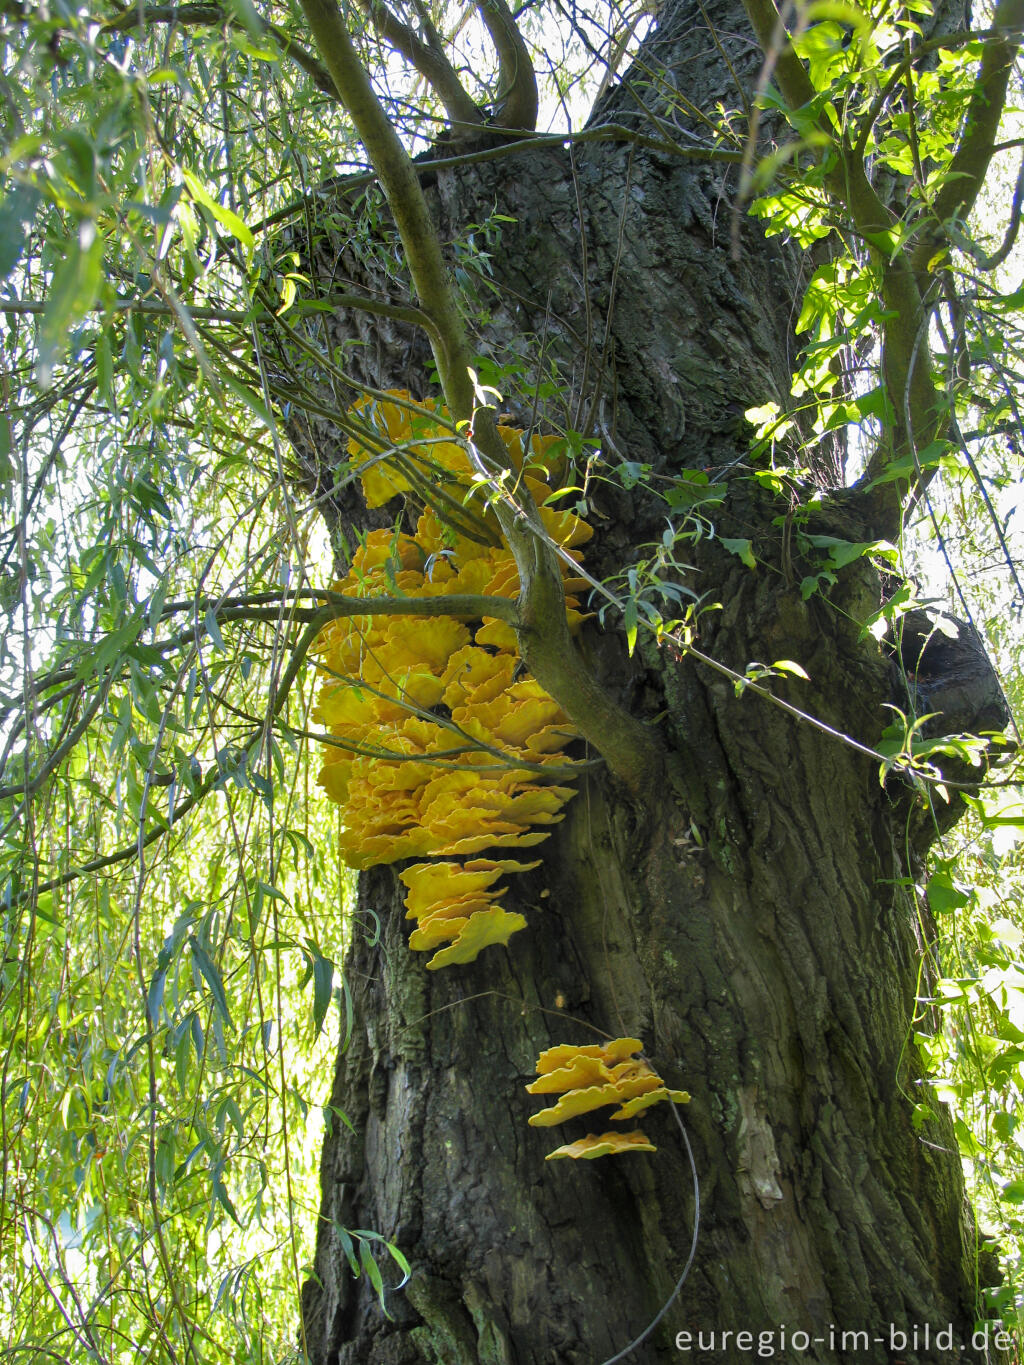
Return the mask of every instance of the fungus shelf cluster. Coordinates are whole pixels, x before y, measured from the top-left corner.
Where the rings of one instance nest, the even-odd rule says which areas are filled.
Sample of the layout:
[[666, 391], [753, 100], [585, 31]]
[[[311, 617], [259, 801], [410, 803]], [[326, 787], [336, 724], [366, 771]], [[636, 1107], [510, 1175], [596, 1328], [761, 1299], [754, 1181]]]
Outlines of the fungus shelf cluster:
[[[405, 871], [407, 916], [418, 921], [409, 945], [433, 953], [428, 968], [472, 961], [490, 943], [505, 943], [526, 921], [498, 904], [500, 876], [536, 865], [511, 858], [450, 862], [491, 849], [527, 849], [543, 840], [575, 790], [552, 779], [574, 765], [562, 751], [576, 733], [557, 703], [530, 676], [523, 676], [513, 629], [499, 619], [370, 615], [342, 618], [325, 628], [314, 647], [327, 678], [314, 714], [331, 736], [319, 782], [345, 812], [341, 854], [356, 869], [407, 858], [445, 858], [444, 862], [419, 862]], [[400, 494], [428, 502], [413, 535], [381, 529], [370, 533], [354, 555], [350, 572], [333, 590], [349, 596], [433, 597], [455, 593], [517, 598], [520, 583], [513, 556], [500, 542], [494, 518], [471, 495], [471, 470], [464, 448], [399, 403], [364, 400], [352, 412], [369, 426], [377, 440], [350, 439], [349, 454], [363, 463], [361, 477], [368, 506], [378, 506]], [[500, 426], [512, 468], [538, 503], [549, 494], [548, 479], [558, 472], [549, 437], [533, 437], [525, 470], [522, 432]], [[540, 507], [547, 533], [573, 557], [593, 532], [579, 517]], [[582, 620], [573, 592], [584, 586], [566, 565], [564, 576], [570, 625]]]
[[[625, 1037], [600, 1045], [576, 1046], [562, 1044], [541, 1052], [536, 1065], [539, 1078], [525, 1088], [530, 1094], [561, 1095], [555, 1104], [530, 1116], [530, 1126], [549, 1127], [610, 1105], [618, 1106], [608, 1119], [612, 1122], [625, 1122], [664, 1099], [677, 1104], [689, 1102], [688, 1092], [669, 1089], [648, 1062], [633, 1055], [643, 1050], [641, 1039]], [[547, 1160], [564, 1158], [585, 1159], [628, 1151], [656, 1151], [641, 1130], [626, 1132], [608, 1131], [598, 1136], [592, 1134], [549, 1152]]]
[[[505, 944], [527, 921], [500, 905], [502, 877], [538, 866], [517, 856], [547, 838], [575, 790], [563, 782], [575, 764], [563, 751], [577, 734], [560, 707], [522, 667], [514, 629], [498, 618], [368, 614], [337, 619], [322, 631], [314, 647], [325, 680], [313, 715], [328, 731], [320, 784], [344, 810], [341, 855], [353, 868], [420, 858], [402, 872], [407, 918], [416, 921], [409, 947], [432, 953], [427, 969], [472, 961], [489, 944]], [[348, 442], [370, 508], [401, 495], [422, 509], [413, 535], [384, 529], [367, 533], [334, 592], [353, 597], [423, 598], [467, 594], [517, 599], [520, 585], [513, 554], [501, 542], [496, 519], [480, 498], [467, 452], [451, 435], [441, 407], [408, 404], [408, 395], [396, 392], [387, 400], [364, 398], [349, 413], [360, 434]], [[625, 1038], [603, 1048], [553, 1048], [540, 1059], [558, 1057], [530, 1090], [566, 1090], [559, 1104], [530, 1120], [545, 1125], [612, 1101], [621, 1104], [615, 1122], [662, 1098], [677, 1099], [643, 1061], [628, 1060], [641, 1043]], [[534, 499], [548, 535], [562, 550], [567, 619], [574, 629], [582, 619], [576, 594], [586, 583], [571, 572], [593, 530], [575, 514], [543, 505], [562, 472], [553, 437], [533, 436], [525, 450], [522, 432], [498, 426], [509, 456], [506, 490], [522, 485]], [[551, 1156], [593, 1157], [612, 1152], [652, 1149], [642, 1133], [612, 1133], [561, 1148]], [[596, 1086], [610, 1097], [590, 1103]]]

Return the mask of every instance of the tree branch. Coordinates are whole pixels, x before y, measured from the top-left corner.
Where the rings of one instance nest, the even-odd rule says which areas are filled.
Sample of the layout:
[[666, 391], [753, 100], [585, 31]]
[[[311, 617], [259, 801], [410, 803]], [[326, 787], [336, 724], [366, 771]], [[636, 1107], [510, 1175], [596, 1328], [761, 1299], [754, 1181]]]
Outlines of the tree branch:
[[[178, 5], [134, 5], [100, 27], [107, 32], [127, 32], [149, 23], [216, 26], [225, 24], [243, 32], [245, 27], [235, 15], [225, 12], [218, 4], [197, 2]], [[273, 37], [284, 54], [290, 57], [310, 76], [317, 88], [333, 99], [337, 99], [337, 91], [329, 73], [316, 57], [288, 36], [282, 29], [257, 15], [256, 20], [262, 33]]]
[[[515, 625], [521, 656], [535, 678], [561, 706], [585, 739], [594, 745], [612, 772], [639, 797], [655, 791], [663, 780], [663, 752], [651, 727], [642, 723], [611, 699], [586, 666], [568, 629], [563, 580], [558, 557], [526, 488], [518, 488], [515, 501], [506, 491], [492, 504], [504, 537], [515, 558], [520, 579], [519, 620]], [[481, 408], [474, 412], [470, 453], [479, 472], [489, 477], [505, 466], [508, 456], [495, 424], [493, 410]]]
[[[504, 130], [489, 124], [495, 132], [501, 132], [510, 139], [507, 143], [445, 157], [416, 159], [413, 164], [419, 176], [431, 176], [442, 170], [489, 161], [542, 148], [572, 146], [588, 142], [617, 141], [689, 160], [730, 165], [743, 163], [744, 153], [721, 147], [683, 144], [669, 137], [652, 137], [620, 124], [609, 123], [595, 125], [574, 133], [537, 134], [530, 137], [514, 137], [514, 130]], [[307, 200], [303, 198], [282, 207], [255, 224], [251, 230], [257, 235], [304, 211]], [[336, 187], [354, 190], [377, 181], [376, 173], [372, 171], [329, 180], [318, 187], [317, 193], [323, 195]]]
[[1011, 203], [1008, 223], [1002, 243], [994, 253], [989, 255], [976, 246], [971, 253], [978, 268], [986, 272], [995, 270], [1006, 260], [1015, 245], [1020, 227], [1022, 207], [1024, 203], [1024, 158], [1022, 158], [1019, 168]]
[[504, 0], [478, 0], [477, 8], [493, 42], [499, 58], [499, 98], [493, 123], [498, 126], [529, 130], [536, 128], [538, 108], [538, 93], [534, 67], [524, 40]]
[[[982, 187], [992, 157], [1004, 106], [1008, 83], [1024, 29], [1024, 0], [999, 0], [994, 17], [995, 35], [985, 43], [977, 80], [971, 94], [962, 136], [942, 186], [932, 205], [932, 212], [939, 226], [956, 217], [963, 218], [970, 212]], [[916, 249], [919, 255], [931, 251], [931, 243], [924, 242]]]
[[405, 251], [412, 280], [421, 304], [438, 330], [431, 343], [449, 410], [457, 422], [470, 418], [475, 393], [470, 375], [471, 355], [464, 327], [440, 249], [440, 245], [415, 168], [375, 94], [368, 75], [357, 54], [336, 0], [299, 0], [318, 47], [383, 188]]
[[[341, 594], [317, 592], [316, 597], [326, 600], [325, 605], [288, 611], [286, 620], [307, 625], [294, 647], [283, 675], [271, 692], [270, 715], [279, 719], [290, 691], [318, 634], [331, 620], [351, 615], [494, 616], [516, 627], [519, 617], [517, 604], [510, 599], [471, 594], [452, 594], [431, 598], [347, 598]], [[39, 884], [36, 893], [58, 889], [83, 876], [129, 860], [170, 830], [175, 823], [196, 806], [226, 775], [215, 769], [174, 809], [169, 822], [157, 826], [120, 851], [93, 860], [69, 872]], [[32, 779], [0, 790], [1, 797], [34, 795], [81, 738], [106, 695], [106, 687], [98, 687], [87, 711]], [[244, 607], [224, 609], [218, 619], [282, 622], [281, 610]], [[207, 632], [204, 623], [154, 646], [163, 652], [176, 645], [194, 641]], [[242, 747], [247, 748], [263, 739], [263, 724]]]
[[400, 20], [382, 0], [359, 0], [360, 5], [381, 37], [422, 75], [441, 101], [451, 122], [456, 125], [481, 126], [484, 115], [465, 89], [443, 50], [432, 24], [428, 32], [428, 41], [424, 42], [411, 27]]
[[[137, 300], [119, 298], [108, 302], [96, 303], [89, 311], [131, 311], [159, 316], [178, 316], [168, 304], [154, 300]], [[198, 320], [215, 321], [238, 324], [247, 324], [251, 319], [250, 313], [209, 307], [189, 307], [188, 312], [191, 317]], [[0, 313], [15, 315], [42, 315], [48, 306], [47, 300], [13, 300], [0, 297]]]
[[[879, 280], [879, 293], [885, 310], [882, 325], [882, 374], [892, 407], [894, 428], [891, 446], [880, 446], [858, 487], [867, 499], [878, 535], [895, 538], [905, 514], [913, 504], [910, 494], [915, 481], [912, 477], [875, 485], [882, 468], [903, 453], [914, 456], [919, 486], [928, 478], [917, 462], [916, 452], [932, 442], [940, 430], [942, 417], [927, 337], [927, 312], [918, 274], [892, 232], [898, 220], [881, 200], [868, 178], [863, 157], [822, 115], [818, 122], [838, 154], [838, 165], [824, 176], [827, 191], [846, 209], [869, 248]], [[817, 93], [804, 66], [792, 49], [787, 31], [773, 0], [744, 0], [744, 6], [768, 61], [775, 59], [780, 88], [791, 111], [808, 105]], [[1017, 4], [1024, 0], [1003, 0]]]
[[768, 67], [769, 78], [774, 73], [785, 102], [792, 111], [801, 108], [812, 102], [816, 92], [803, 64], [792, 49], [790, 36], [784, 20], [773, 0], [743, 0], [746, 13]]

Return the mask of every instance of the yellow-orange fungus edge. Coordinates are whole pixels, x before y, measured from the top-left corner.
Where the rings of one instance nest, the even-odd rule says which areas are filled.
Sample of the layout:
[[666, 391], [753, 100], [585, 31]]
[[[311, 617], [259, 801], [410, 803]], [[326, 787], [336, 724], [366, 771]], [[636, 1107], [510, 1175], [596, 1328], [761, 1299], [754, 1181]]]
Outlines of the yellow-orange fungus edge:
[[[682, 1104], [690, 1101], [687, 1092], [669, 1089], [646, 1061], [633, 1055], [642, 1049], [641, 1039], [626, 1037], [599, 1044], [577, 1046], [562, 1044], [543, 1051], [537, 1061], [538, 1078], [525, 1088], [532, 1094], [560, 1094], [555, 1104], [532, 1115], [528, 1121], [533, 1127], [550, 1127], [608, 1105], [619, 1106], [610, 1117], [612, 1121], [623, 1121], [664, 1100]], [[600, 1139], [590, 1137], [550, 1154], [590, 1158], [632, 1148], [621, 1143], [609, 1146], [607, 1141], [617, 1135], [606, 1134]], [[646, 1144], [643, 1133], [626, 1135]], [[648, 1145], [637, 1150], [654, 1150]]]
[[[562, 751], [577, 733], [558, 705], [521, 666], [513, 627], [495, 618], [366, 614], [334, 620], [320, 634], [313, 649], [325, 679], [313, 714], [334, 741], [324, 758], [319, 784], [344, 810], [339, 852], [357, 869], [405, 859], [425, 859], [404, 871], [407, 917], [415, 922], [409, 946], [434, 953], [428, 968], [471, 961], [488, 944], [504, 944], [526, 924], [523, 916], [502, 908], [500, 877], [538, 864], [476, 855], [533, 846], [544, 840], [575, 792], [563, 779], [574, 763]], [[345, 597], [436, 597], [444, 593], [517, 598], [520, 578], [510, 549], [464, 533], [478, 523], [498, 537], [495, 516], [471, 489], [473, 474], [466, 449], [444, 423], [444, 409], [434, 400], [414, 404], [406, 392], [394, 391], [385, 398], [362, 398], [349, 412], [358, 428], [347, 445], [370, 507], [380, 507], [399, 494], [427, 501], [413, 535], [389, 529], [369, 531], [353, 555], [350, 572], [332, 589]], [[533, 436], [526, 450], [523, 432], [501, 427], [511, 469], [541, 505], [565, 479], [565, 442], [554, 436]], [[566, 613], [572, 629], [582, 620], [574, 593], [587, 586], [575, 567], [593, 530], [575, 514], [542, 505], [540, 515], [548, 532], [565, 550]], [[542, 771], [555, 764], [561, 769], [557, 786]]]
[[599, 1136], [591, 1134], [574, 1142], [562, 1146], [547, 1154], [545, 1160], [553, 1160], [565, 1158], [586, 1160], [633, 1151], [644, 1151], [653, 1152], [657, 1150], [642, 1131], [637, 1130], [627, 1133], [608, 1132]]
[[446, 965], [467, 963], [473, 961], [482, 949], [491, 944], [507, 944], [509, 937], [526, 926], [526, 920], [521, 914], [506, 911], [501, 906], [493, 906], [486, 910], [477, 912], [471, 915], [449, 946], [437, 952], [426, 965], [429, 971]]

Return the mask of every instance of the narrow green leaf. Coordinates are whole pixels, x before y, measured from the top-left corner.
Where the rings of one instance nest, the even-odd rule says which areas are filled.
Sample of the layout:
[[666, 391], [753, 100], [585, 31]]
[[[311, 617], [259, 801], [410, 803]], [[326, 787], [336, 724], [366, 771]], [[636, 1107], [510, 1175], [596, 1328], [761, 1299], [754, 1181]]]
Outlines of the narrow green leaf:
[[39, 192], [32, 186], [16, 185], [0, 202], [0, 278], [5, 279], [13, 271], [19, 260], [40, 200]]
[[360, 1261], [368, 1279], [377, 1295], [379, 1304], [386, 1318], [391, 1319], [391, 1315], [387, 1309], [385, 1301], [385, 1288], [380, 1270], [373, 1256], [368, 1242], [364, 1241], [360, 1243]]
[[215, 1201], [220, 1205], [236, 1225], [241, 1226], [237, 1213], [224, 1184], [221, 1172], [222, 1168], [219, 1164], [211, 1169], [211, 1185]]
[[791, 660], [785, 659], [774, 661], [771, 666], [773, 670], [782, 672], [792, 674], [806, 681], [810, 681], [809, 675], [799, 663]]
[[147, 995], [147, 1010], [152, 1027], [156, 1027], [158, 1023], [163, 1000], [166, 978], [166, 969], [160, 968], [153, 975]]
[[195, 965], [210, 989], [216, 1006], [221, 1013], [225, 1022], [230, 1025], [231, 1021], [225, 992], [220, 972], [210, 956], [194, 937], [189, 940], [189, 944]]
[[76, 236], [68, 242], [65, 255], [54, 275], [40, 327], [39, 352], [36, 369], [37, 380], [41, 387], [49, 389], [53, 379], [53, 370], [66, 351], [70, 332], [95, 301], [101, 282], [103, 241], [92, 220], [83, 220]]
[[360, 1267], [352, 1238], [347, 1229], [335, 1222], [334, 1227], [336, 1234], [348, 1261], [351, 1271], [357, 1279], [360, 1274]]
[[624, 611], [624, 619], [629, 655], [633, 654], [636, 642], [638, 623], [638, 613], [637, 604], [635, 598], [628, 598], [625, 604]]
[[212, 609], [206, 612], [204, 619], [204, 625], [217, 651], [224, 652], [225, 648], [216, 615]]
[[332, 998], [335, 964], [329, 959], [314, 951], [312, 967], [312, 976], [314, 988], [313, 1014], [314, 1024], [314, 1036], [318, 1037], [322, 1031], [327, 1012]]
[[251, 231], [239, 216], [229, 208], [217, 202], [194, 173], [186, 170], [182, 174], [194, 199], [208, 210], [219, 224], [232, 236], [243, 244], [248, 252], [255, 250], [255, 239]]

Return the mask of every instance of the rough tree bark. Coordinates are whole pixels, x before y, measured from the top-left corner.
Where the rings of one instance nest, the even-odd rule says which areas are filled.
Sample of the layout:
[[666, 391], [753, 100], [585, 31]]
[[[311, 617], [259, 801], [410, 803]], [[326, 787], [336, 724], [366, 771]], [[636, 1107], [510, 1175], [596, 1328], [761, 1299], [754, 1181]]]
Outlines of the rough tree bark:
[[[547, 845], [538, 871], [514, 879], [508, 907], [526, 912], [529, 929], [468, 967], [429, 973], [409, 949], [394, 868], [364, 874], [345, 974], [357, 1010], [354, 1034], [338, 1064], [331, 1101], [355, 1128], [335, 1122], [322, 1155], [323, 1202], [315, 1269], [304, 1296], [305, 1339], [314, 1365], [596, 1365], [622, 1350], [668, 1299], [689, 1252], [695, 1212], [690, 1165], [672, 1114], [655, 1108], [643, 1121], [658, 1154], [545, 1165], [553, 1135], [526, 1126], [536, 1103], [523, 1093], [538, 1052], [558, 1041], [595, 1041], [589, 1028], [642, 1037], [660, 1075], [694, 1097], [683, 1113], [700, 1182], [700, 1237], [691, 1273], [659, 1328], [629, 1358], [638, 1361], [751, 1359], [734, 1344], [679, 1354], [676, 1332], [770, 1331], [778, 1359], [928, 1362], [948, 1358], [933, 1346], [890, 1351], [890, 1332], [953, 1326], [955, 1343], [969, 1343], [975, 1320], [976, 1246], [950, 1124], [942, 1114], [916, 1129], [911, 1114], [922, 1095], [913, 1032], [921, 968], [930, 971], [930, 927], [913, 885], [933, 829], [902, 782], [879, 786], [877, 764], [668, 649], [644, 642], [630, 661], [620, 634], [589, 627], [581, 644], [595, 672], [659, 736], [671, 782], [642, 808], [605, 776], [590, 776]], [[610, 142], [542, 151], [437, 174], [430, 197], [444, 240], [495, 211], [509, 216], [491, 260], [498, 292], [482, 295], [481, 347], [539, 373], [542, 359], [557, 366], [563, 408], [603, 436], [606, 456], [651, 464], [654, 477], [705, 468], [731, 485], [727, 504], [712, 513], [718, 534], [752, 540], [756, 571], [708, 537], [687, 548], [689, 584], [723, 606], [704, 618], [700, 647], [741, 672], [750, 660], [798, 659], [812, 679], [778, 691], [868, 745], [886, 725], [885, 701], [907, 705], [890, 652], [857, 625], [882, 600], [880, 578], [863, 560], [843, 572], [829, 597], [802, 601], [798, 584], [811, 567], [792, 528], [797, 507], [745, 481], [746, 407], [785, 397], [795, 356], [792, 329], [805, 266], [797, 254], [744, 223], [738, 259], [730, 252], [735, 174]], [[730, 0], [704, 6], [668, 6], [644, 59], [704, 108], [733, 93], [702, 13], [725, 35], [735, 68], [749, 76], [758, 59]], [[341, 313], [330, 321], [336, 340], [362, 339], [346, 362], [372, 384], [428, 392], [426, 344], [403, 326]], [[588, 489], [600, 535], [586, 562], [599, 577], [630, 561], [664, 529], [664, 503], [610, 482]], [[390, 1296], [388, 1321], [365, 1282], [350, 1276], [336, 1225], [377, 1229], [398, 1243], [416, 1269], [406, 1292]], [[320, 280], [373, 280], [373, 266], [337, 235], [311, 247]], [[857, 496], [846, 491], [815, 509], [813, 527], [858, 540], [873, 534]], [[344, 450], [326, 422], [292, 434], [323, 486]], [[838, 494], [842, 464], [834, 449], [821, 451], [813, 480]], [[600, 114], [628, 121], [636, 96], [620, 89]], [[823, 1339], [800, 1354], [784, 1347], [781, 1328]], [[986, 675], [965, 700], [979, 715], [992, 690]], [[368, 523], [341, 497], [338, 519]], [[370, 907], [381, 919], [379, 943], [366, 930]], [[839, 1349], [842, 1330], [871, 1337]]]

